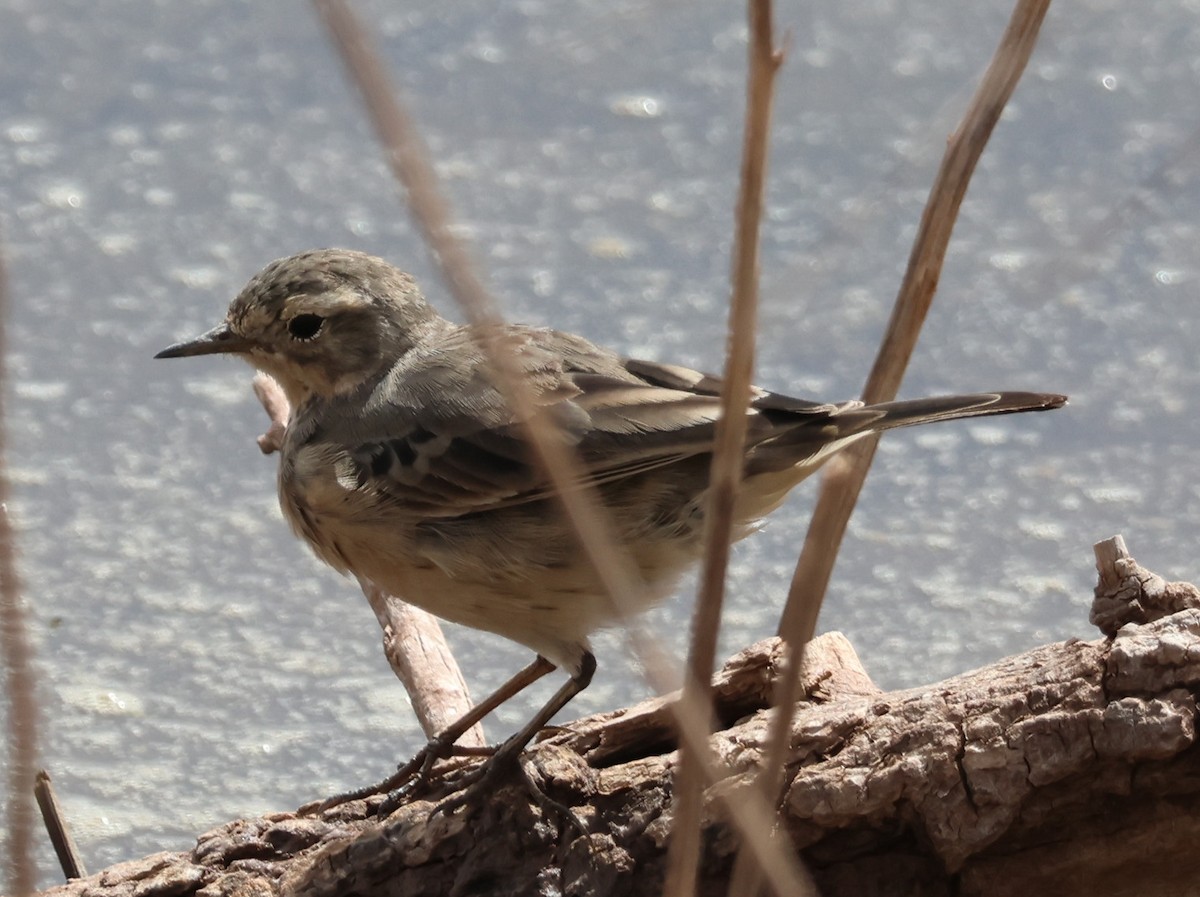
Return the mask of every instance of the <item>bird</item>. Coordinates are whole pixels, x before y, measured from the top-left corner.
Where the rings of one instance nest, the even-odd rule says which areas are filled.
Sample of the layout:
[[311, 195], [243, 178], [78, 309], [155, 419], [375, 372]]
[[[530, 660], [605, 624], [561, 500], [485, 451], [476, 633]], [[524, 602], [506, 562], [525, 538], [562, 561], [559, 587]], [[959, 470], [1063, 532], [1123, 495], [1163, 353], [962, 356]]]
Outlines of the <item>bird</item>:
[[[612, 602], [558, 505], [555, 488], [530, 449], [525, 425], [497, 386], [481, 340], [488, 335], [520, 374], [536, 406], [575, 455], [580, 475], [608, 513], [611, 530], [644, 588], [636, 602], [647, 607], [665, 596], [703, 551], [707, 490], [722, 388], [721, 378], [673, 364], [631, 359], [568, 332], [517, 324], [456, 324], [438, 314], [410, 275], [374, 256], [347, 249], [316, 249], [274, 260], [246, 283], [217, 327], [158, 352], [156, 359], [220, 354], [240, 357], [278, 381], [293, 408], [283, 437], [277, 482], [281, 509], [292, 529], [325, 563], [448, 620], [504, 636], [535, 651], [535, 661], [430, 743], [426, 763], [502, 701], [557, 667], [569, 678], [531, 720], [497, 750], [492, 759], [514, 759], [552, 717], [589, 684], [597, 666], [588, 636], [615, 621]], [[878, 431], [945, 420], [1059, 408], [1067, 397], [1054, 393], [990, 392], [870, 404], [816, 402], [752, 387], [733, 538], [747, 536], [796, 486], [838, 451]]]

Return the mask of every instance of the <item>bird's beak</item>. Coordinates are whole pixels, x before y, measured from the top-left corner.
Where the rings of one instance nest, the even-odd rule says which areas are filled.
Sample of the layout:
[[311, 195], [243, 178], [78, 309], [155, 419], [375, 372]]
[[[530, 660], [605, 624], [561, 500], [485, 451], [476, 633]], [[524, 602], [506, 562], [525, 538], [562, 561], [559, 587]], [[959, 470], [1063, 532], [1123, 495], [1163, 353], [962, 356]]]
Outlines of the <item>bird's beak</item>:
[[177, 343], [157, 353], [154, 358], [173, 358], [215, 354], [240, 353], [249, 351], [252, 347], [251, 341], [234, 333], [225, 322], [194, 339]]

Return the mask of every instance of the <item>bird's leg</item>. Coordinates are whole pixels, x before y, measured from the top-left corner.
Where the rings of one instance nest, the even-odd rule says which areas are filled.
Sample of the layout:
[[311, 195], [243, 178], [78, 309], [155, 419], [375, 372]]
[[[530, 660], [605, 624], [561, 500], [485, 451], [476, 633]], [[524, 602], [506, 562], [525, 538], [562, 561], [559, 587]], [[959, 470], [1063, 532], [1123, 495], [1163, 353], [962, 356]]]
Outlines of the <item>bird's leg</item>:
[[519, 762], [520, 755], [529, 742], [539, 733], [560, 710], [589, 685], [596, 668], [595, 656], [589, 650], [582, 657], [579, 671], [560, 687], [526, 725], [497, 748], [489, 760], [473, 771], [456, 794], [440, 803], [430, 815], [449, 814], [459, 807], [467, 805], [477, 796], [487, 796], [498, 781], [515, 770], [521, 775], [535, 802], [544, 809], [550, 810], [570, 821], [577, 828], [582, 828], [568, 808], [548, 797], [524, 772]]
[[469, 729], [511, 698], [555, 669], [555, 665], [539, 654], [533, 662], [521, 670], [494, 692], [433, 738], [427, 744], [404, 768], [415, 767], [415, 771], [425, 778], [436, 760], [454, 753], [465, 755], [492, 755], [499, 749], [493, 747], [473, 748], [455, 748], [455, 742]]
[[496, 748], [455, 748], [454, 743], [469, 729], [508, 700], [557, 667], [539, 654], [534, 661], [521, 670], [486, 698], [473, 706], [470, 710], [431, 739], [412, 759], [383, 781], [369, 786], [332, 796], [321, 803], [318, 809], [323, 811], [347, 802], [381, 794], [389, 795], [385, 805], [392, 804], [398, 790], [416, 776], [418, 785], [426, 781], [436, 761], [457, 751], [463, 755], [496, 753]]

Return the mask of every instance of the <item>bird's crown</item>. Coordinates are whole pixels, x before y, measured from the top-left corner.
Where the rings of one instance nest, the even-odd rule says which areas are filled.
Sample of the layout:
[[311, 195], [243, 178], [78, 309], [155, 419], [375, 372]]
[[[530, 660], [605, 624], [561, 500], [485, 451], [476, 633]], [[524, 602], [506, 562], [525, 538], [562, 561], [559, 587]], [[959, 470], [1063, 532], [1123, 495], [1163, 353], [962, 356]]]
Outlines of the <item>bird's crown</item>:
[[294, 404], [314, 394], [328, 396], [347, 391], [386, 370], [430, 332], [449, 325], [426, 302], [411, 276], [375, 256], [344, 249], [310, 250], [272, 262], [252, 278], [233, 301], [222, 324], [198, 338], [168, 348], [159, 357], [172, 357], [217, 353], [238, 354], [279, 381]]

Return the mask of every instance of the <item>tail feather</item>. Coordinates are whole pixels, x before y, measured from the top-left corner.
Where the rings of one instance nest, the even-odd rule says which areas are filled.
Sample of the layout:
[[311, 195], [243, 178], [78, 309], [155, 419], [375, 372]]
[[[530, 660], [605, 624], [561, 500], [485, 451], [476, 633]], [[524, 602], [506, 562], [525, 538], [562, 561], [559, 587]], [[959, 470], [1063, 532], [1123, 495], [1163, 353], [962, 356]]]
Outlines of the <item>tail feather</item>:
[[[852, 418], [862, 414], [865, 418], [859, 426], [846, 430], [839, 426], [839, 431], [846, 435], [863, 430], [883, 430], [932, 422], [962, 418], [1048, 410], [1062, 407], [1067, 401], [1066, 395], [1020, 392], [999, 392], [968, 395], [946, 396], [889, 402], [863, 407], [847, 413]], [[842, 415], [834, 415], [835, 420]]]
[[809, 409], [783, 410], [770, 414], [775, 431], [755, 447], [747, 459], [746, 476], [786, 471], [792, 485], [812, 472], [833, 454], [872, 432], [954, 419], [1056, 409], [1065, 404], [1068, 398], [1064, 395], [1022, 392], [997, 392], [905, 400], [870, 405], [854, 402]]

